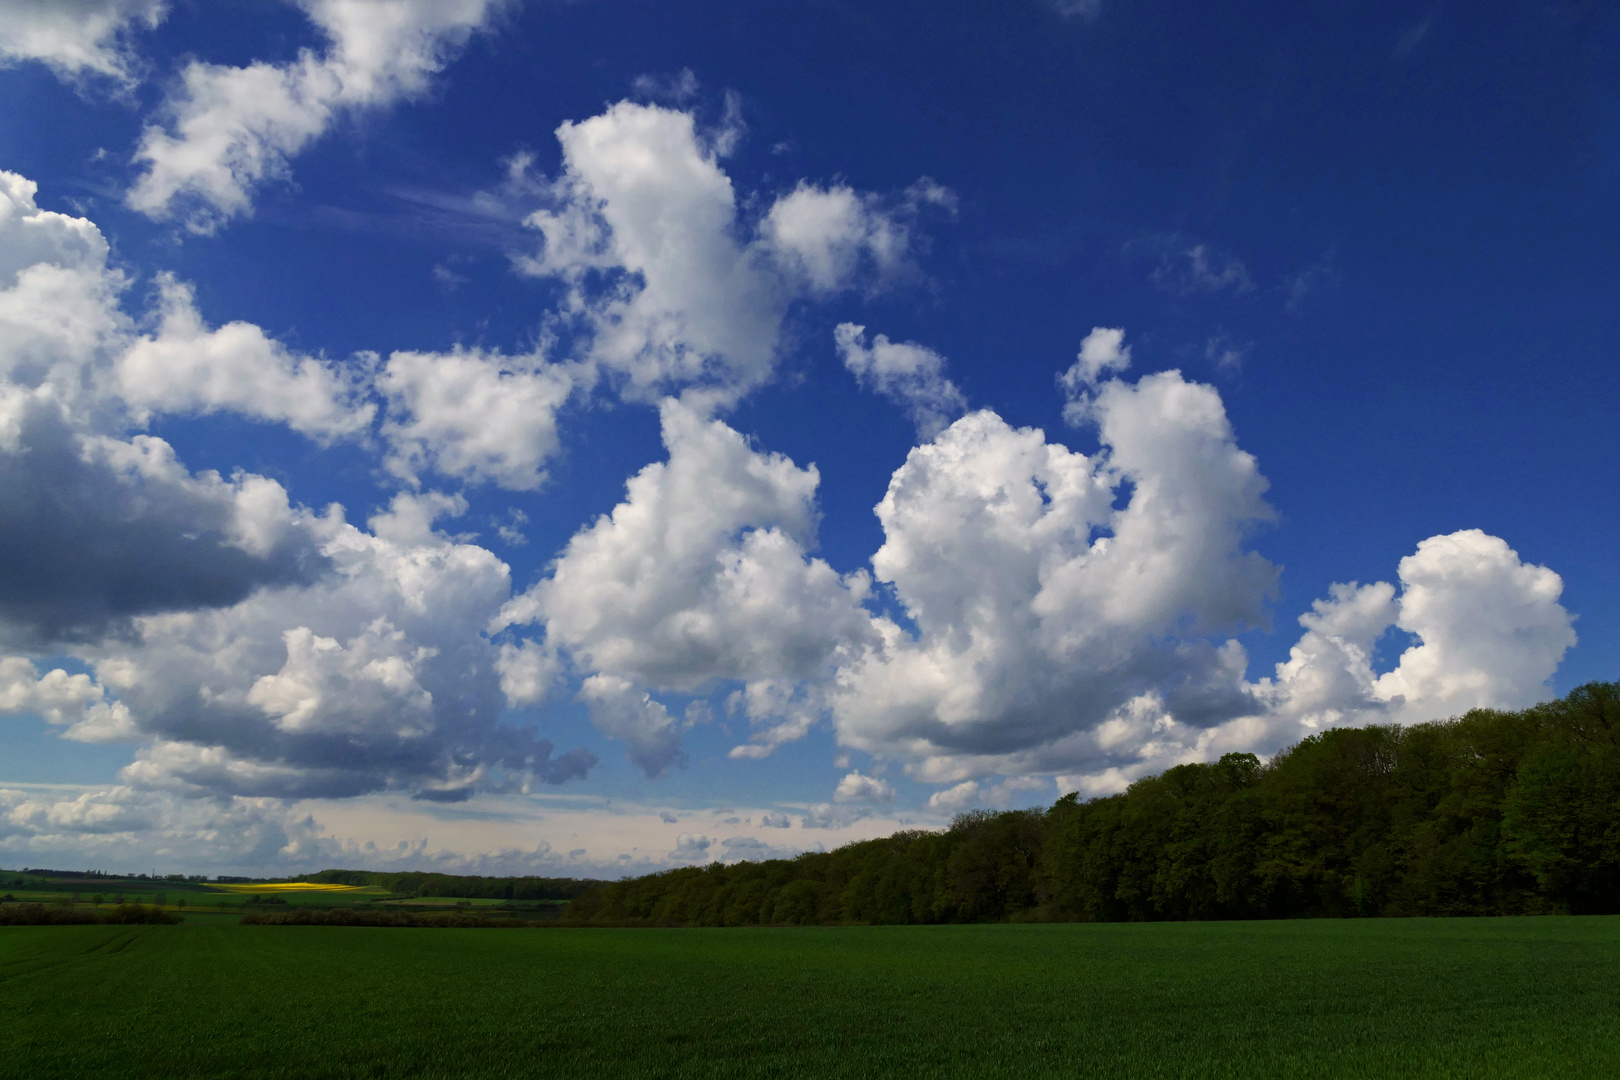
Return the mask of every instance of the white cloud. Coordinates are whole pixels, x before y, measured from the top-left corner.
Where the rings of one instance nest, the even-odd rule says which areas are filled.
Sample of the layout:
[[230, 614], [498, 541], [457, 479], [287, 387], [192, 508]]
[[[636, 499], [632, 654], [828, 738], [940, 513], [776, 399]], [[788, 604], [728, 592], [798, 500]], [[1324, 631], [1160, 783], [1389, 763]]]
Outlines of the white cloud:
[[968, 780], [933, 793], [928, 800], [927, 805], [929, 809], [952, 813], [964, 810], [980, 802], [980, 786], [976, 781]]
[[678, 393], [694, 404], [727, 405], [769, 378], [775, 366], [783, 318], [795, 297], [825, 295], [853, 285], [867, 266], [876, 285], [893, 278], [908, 266], [915, 233], [910, 223], [922, 206], [951, 203], [948, 191], [922, 180], [894, 206], [842, 186], [826, 190], [803, 184], [771, 206], [752, 241], [746, 238], [733, 185], [718, 163], [736, 127], [732, 122], [705, 141], [691, 113], [622, 101], [603, 114], [556, 130], [564, 158], [563, 174], [545, 188], [549, 204], [526, 219], [543, 236], [539, 253], [516, 261], [522, 273], [561, 278], [572, 290], [566, 309], [587, 341], [585, 356], [613, 374], [625, 396], [646, 401]]
[[[631, 800], [544, 789], [530, 793], [481, 793], [454, 807], [387, 793], [338, 799], [276, 800], [213, 795], [203, 798], [151, 788], [0, 784], [0, 865], [88, 865], [131, 872], [159, 866], [160, 872], [290, 874], [341, 866], [473, 874], [615, 877], [652, 872], [687, 862], [670, 850], [676, 834], [659, 816], [659, 808]], [[687, 842], [680, 854], [702, 852], [702, 862], [782, 857], [890, 834], [908, 821], [864, 807], [833, 807], [849, 821], [808, 834], [793, 831], [774, 834], [781, 844], [760, 842], [746, 823], [777, 812], [739, 805], [731, 815], [743, 819], [731, 827], [717, 821], [687, 833], [710, 843]]]
[[679, 862], [693, 862], [702, 861], [709, 858], [709, 850], [715, 842], [710, 838], [700, 834], [683, 834], [678, 835], [676, 847], [668, 856], [671, 860]]
[[888, 803], [894, 801], [895, 793], [890, 784], [878, 777], [864, 775], [857, 770], [849, 773], [840, 779], [834, 794], [834, 801], [840, 803]]
[[575, 299], [591, 335], [590, 357], [626, 379], [625, 392], [634, 397], [657, 397], [683, 386], [702, 386], [725, 398], [762, 383], [772, 370], [786, 297], [777, 279], [761, 267], [736, 238], [736, 194], [711, 150], [700, 142], [691, 114], [621, 101], [602, 115], [558, 128], [566, 170], [555, 186], [556, 208], [534, 212], [527, 222], [545, 238], [539, 254], [518, 264], [528, 273], [560, 276], [582, 287], [589, 272], [612, 274], [599, 294]]
[[324, 51], [302, 50], [296, 60], [280, 64], [257, 62], [241, 68], [191, 61], [165, 105], [167, 126], [148, 125], [135, 156], [146, 168], [126, 197], [130, 207], [161, 221], [180, 215], [192, 231], [209, 233], [231, 217], [251, 213], [253, 193], [264, 181], [288, 176], [288, 160], [329, 129], [342, 110], [379, 107], [420, 96], [475, 31], [485, 27], [506, 5], [505, 0], [299, 0], [300, 5], [329, 42]]
[[1058, 377], [1058, 381], [1067, 399], [1064, 415], [1068, 423], [1078, 426], [1086, 422], [1086, 411], [1089, 395], [1103, 377], [1114, 375], [1130, 367], [1131, 349], [1123, 344], [1125, 332], [1122, 328], [1095, 327], [1083, 340], [1075, 363]]
[[800, 822], [801, 828], [808, 830], [846, 831], [860, 822], [870, 820], [874, 814], [872, 806], [864, 804], [843, 804], [821, 803], [805, 807]]
[[280, 671], [260, 677], [247, 692], [246, 702], [263, 710], [282, 731], [365, 735], [375, 733], [404, 740], [419, 738], [431, 729], [433, 697], [418, 681], [418, 667], [436, 651], [427, 646], [413, 646], [382, 616], [346, 643], [314, 634], [308, 627], [300, 626], [283, 632], [287, 658]]
[[[742, 704], [754, 720], [774, 722], [759, 744], [765, 748], [802, 733], [818, 711], [797, 685], [823, 670], [837, 651], [866, 632], [867, 618], [860, 606], [868, 585], [864, 573], [841, 577], [824, 562], [806, 554], [815, 543], [817, 474], [780, 455], [761, 453], [723, 422], [704, 419], [685, 405], [667, 399], [661, 410], [668, 461], [649, 465], [628, 481], [626, 500], [571, 539], [549, 577], [511, 603], [492, 627], [543, 621], [549, 644], [570, 654], [577, 666], [624, 684], [661, 690], [699, 691], [719, 681], [745, 682]], [[652, 758], [661, 768], [663, 749]]]
[[[1559, 603], [1562, 579], [1546, 567], [1525, 564], [1503, 540], [1474, 529], [1426, 539], [1399, 564], [1400, 593], [1389, 583], [1334, 585], [1330, 600], [1318, 601], [1300, 621], [1307, 630], [1286, 661], [1278, 665], [1275, 681], [1265, 680], [1276, 716], [1297, 726], [1282, 728], [1287, 734], [1334, 724], [1388, 721], [1415, 723], [1455, 715], [1476, 707], [1516, 708], [1544, 699], [1552, 692], [1548, 682], [1576, 638], [1569, 613]], [[1392, 670], [1376, 674], [1374, 645], [1393, 626], [1417, 638]]]
[[390, 512], [373, 517], [371, 534], [349, 525], [336, 512], [318, 520], [283, 505], [282, 514], [316, 534], [326, 573], [306, 583], [260, 589], [234, 604], [134, 617], [129, 633], [78, 647], [102, 686], [118, 695], [147, 746], [123, 775], [133, 787], [260, 797], [343, 796], [388, 788], [435, 800], [463, 799], [479, 786], [552, 784], [583, 775], [595, 760], [583, 750], [553, 758], [551, 745], [529, 728], [500, 723], [506, 702], [501, 652], [480, 630], [510, 594], [508, 568], [486, 550], [431, 531], [432, 516], [465, 507], [458, 498], [400, 495]]
[[760, 226], [760, 243], [790, 276], [801, 280], [814, 295], [829, 295], [843, 290], [866, 273], [877, 283], [914, 273], [912, 223], [922, 206], [937, 206], [954, 211], [955, 198], [948, 190], [926, 179], [912, 186], [898, 205], [840, 183], [826, 189], [803, 181], [771, 206]]
[[0, 3], [0, 61], [42, 61], [61, 77], [75, 81], [89, 75], [102, 76], [127, 89], [134, 81], [138, 64], [128, 46], [129, 31], [143, 25], [152, 29], [161, 23], [168, 9], [167, 0], [5, 0]]
[[236, 321], [209, 332], [196, 309], [193, 288], [166, 274], [159, 276], [161, 324], [155, 334], [138, 338], [115, 362], [119, 390], [137, 422], [145, 423], [154, 412], [177, 414], [228, 410], [244, 416], [283, 424], [321, 441], [359, 435], [370, 429], [376, 406], [361, 400], [362, 380], [370, 373], [361, 367], [346, 371], [319, 358], [294, 355], [255, 325]]
[[128, 709], [121, 702], [108, 700], [104, 689], [85, 673], [69, 674], [58, 667], [40, 677], [33, 663], [23, 657], [0, 657], [0, 714], [30, 714], [42, 716], [49, 724], [66, 727], [64, 737], [83, 742], [107, 742], [129, 739], [135, 731]]
[[1397, 668], [1379, 679], [1379, 696], [1456, 711], [1478, 706], [1524, 706], [1546, 696], [1549, 681], [1567, 649], [1576, 643], [1571, 617], [1559, 602], [1562, 589], [1561, 577], [1546, 567], [1525, 564], [1504, 541], [1477, 529], [1427, 539], [1398, 565], [1402, 589], [1397, 627], [1417, 636], [1421, 641], [1404, 652]]
[[296, 355], [252, 324], [234, 322], [210, 331], [197, 312], [191, 287], [166, 274], [158, 275], [157, 302], [149, 318], [156, 328], [143, 336], [118, 305], [129, 279], [108, 263], [108, 244], [93, 222], [41, 209], [36, 203], [37, 185], [21, 176], [0, 171], [0, 377], [68, 409], [73, 427], [112, 434], [145, 424], [157, 413], [195, 414], [227, 410], [251, 418], [284, 424], [320, 441], [364, 436], [376, 408], [364, 400], [369, 363], [364, 355], [345, 368], [318, 358]]
[[[233, 604], [263, 585], [307, 582], [325, 571], [309, 515], [291, 514], [286, 491], [269, 479], [240, 472], [228, 480], [213, 472], [190, 473], [164, 440], [126, 433], [151, 410], [124, 400], [118, 363], [136, 340], [133, 322], [118, 307], [127, 279], [107, 263], [108, 247], [94, 223], [39, 209], [32, 181], [0, 171], [0, 500], [10, 511], [0, 519], [0, 556], [9, 568], [0, 578], [0, 634], [16, 643], [90, 639], [139, 614]], [[344, 426], [294, 391], [300, 379], [319, 381], [322, 375], [281, 363], [286, 355], [272, 350], [257, 355], [273, 369], [261, 378], [240, 362], [236, 376], [267, 390], [264, 407], [318, 430]]]
[[1103, 448], [1093, 459], [1048, 442], [1038, 429], [1013, 429], [992, 412], [971, 413], [910, 454], [877, 510], [886, 538], [872, 562], [878, 580], [891, 584], [917, 630], [878, 620], [882, 640], [839, 669], [831, 704], [840, 741], [854, 748], [905, 761], [915, 775], [938, 782], [959, 781], [994, 772], [1025, 774], [1133, 760], [1144, 751], [1141, 738], [1111, 740], [1106, 725], [1151, 686], [1180, 721], [1204, 728], [1253, 710], [1254, 702], [1242, 688], [1242, 648], [1215, 635], [1261, 622], [1277, 570], [1242, 545], [1248, 527], [1271, 516], [1255, 461], [1236, 446], [1217, 393], [1170, 371], [1132, 383], [1105, 381], [1087, 407]]
[[496, 664], [501, 680], [501, 690], [513, 708], [539, 705], [548, 698], [553, 687], [562, 675], [562, 663], [555, 653], [536, 642], [526, 640], [517, 644], [505, 643], [501, 646]]
[[[1402, 589], [1386, 583], [1336, 585], [1299, 620], [1306, 630], [1273, 677], [1243, 684], [1261, 710], [1205, 729], [1179, 721], [1156, 695], [1135, 699], [1099, 729], [1117, 744], [1141, 747], [1139, 762], [1056, 777], [1059, 788], [1094, 795], [1122, 790], [1133, 778], [1181, 761], [1207, 760], [1229, 751], [1272, 752], [1326, 727], [1395, 722], [1409, 724], [1445, 719], [1476, 707], [1520, 708], [1551, 696], [1548, 681], [1575, 638], [1569, 613], [1558, 603], [1562, 581], [1548, 568], [1526, 564], [1503, 541], [1475, 529], [1426, 539], [1399, 566]], [[1379, 673], [1378, 642], [1394, 626], [1417, 637], [1392, 668]]]
[[[19, 175], [0, 170], [0, 378], [14, 386], [48, 396], [58, 407], [86, 409], [97, 392], [95, 369], [127, 339], [132, 326], [116, 305], [128, 279], [107, 265], [108, 244], [93, 222], [42, 209], [36, 204], [37, 184]], [[0, 419], [0, 439], [12, 439], [16, 435]]]
[[10, 861], [24, 856], [30, 864], [69, 862], [135, 871], [136, 866], [149, 867], [157, 860], [211, 873], [264, 866], [277, 860], [301, 830], [282, 806], [270, 800], [176, 798], [166, 793], [144, 792], [120, 786], [102, 789], [57, 790], [19, 785], [0, 789], [0, 849]]
[[386, 464], [389, 471], [415, 484], [424, 470], [471, 482], [490, 482], [511, 490], [537, 489], [546, 479], [544, 465], [558, 452], [557, 412], [586, 374], [582, 370], [549, 364], [535, 357], [509, 357], [473, 350], [457, 350], [447, 353], [395, 352], [377, 379], [378, 391], [386, 397], [390, 413], [381, 430], [391, 449]]
[[687, 758], [681, 749], [680, 726], [663, 705], [625, 679], [611, 675], [595, 674], [584, 679], [579, 696], [589, 705], [592, 722], [602, 733], [625, 743], [630, 757], [649, 779], [662, 775], [673, 767], [684, 767]]
[[924, 441], [932, 438], [966, 409], [966, 397], [945, 375], [946, 360], [937, 353], [917, 344], [892, 342], [884, 335], [878, 334], [869, 348], [865, 342], [865, 327], [844, 322], [835, 329], [835, 341], [843, 362], [861, 384], [902, 405]]

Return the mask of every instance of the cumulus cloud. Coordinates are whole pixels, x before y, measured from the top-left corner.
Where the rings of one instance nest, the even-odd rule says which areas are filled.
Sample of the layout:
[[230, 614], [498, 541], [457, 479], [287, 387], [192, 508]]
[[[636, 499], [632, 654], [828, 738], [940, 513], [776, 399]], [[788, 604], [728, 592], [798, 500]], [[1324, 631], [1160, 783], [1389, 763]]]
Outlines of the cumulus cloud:
[[[1095, 795], [1121, 790], [1135, 777], [1180, 761], [1206, 760], [1228, 751], [1272, 752], [1325, 727], [1378, 723], [1419, 723], [1454, 716], [1476, 707], [1519, 708], [1549, 697], [1549, 680], [1575, 638], [1570, 614], [1559, 603], [1562, 581], [1548, 568], [1524, 563], [1504, 541], [1475, 529], [1425, 539], [1399, 566], [1400, 589], [1388, 582], [1336, 584], [1299, 619], [1305, 632], [1272, 676], [1248, 684], [1234, 667], [1231, 677], [1259, 706], [1256, 711], [1205, 729], [1180, 721], [1157, 693], [1138, 696], [1112, 715], [1101, 730], [1118, 745], [1138, 746], [1141, 760], [1055, 778], [1060, 789]], [[1404, 630], [1416, 639], [1391, 668], [1380, 662], [1377, 645], [1393, 627]]]
[[747, 681], [807, 677], [864, 621], [857, 603], [865, 593], [863, 577], [840, 578], [826, 563], [805, 553], [815, 545], [817, 473], [813, 467], [801, 469], [783, 455], [762, 453], [722, 421], [706, 420], [679, 402], [667, 400], [661, 412], [668, 461], [649, 465], [628, 481], [625, 502], [577, 534], [565, 548], [551, 575], [512, 606], [544, 621], [549, 639], [588, 667], [663, 689], [696, 690], [718, 678]]
[[66, 727], [63, 736], [76, 741], [107, 742], [129, 739], [136, 733], [128, 709], [121, 702], [108, 700], [105, 689], [84, 673], [70, 675], [60, 667], [40, 676], [33, 663], [22, 657], [0, 657], [0, 714], [25, 714], [42, 716], [49, 724]]
[[834, 794], [834, 801], [840, 803], [888, 803], [894, 801], [895, 793], [890, 784], [878, 777], [864, 775], [857, 770], [849, 773], [840, 779]]
[[0, 578], [0, 632], [16, 641], [38, 643], [81, 639], [110, 631], [137, 616], [160, 611], [232, 604], [264, 586], [316, 581], [329, 567], [315, 541], [316, 519], [289, 508], [286, 493], [276, 481], [243, 473], [228, 481], [211, 472], [193, 476], [179, 463], [168, 443], [144, 435], [125, 440], [73, 431], [49, 398], [0, 386], [0, 413], [7, 413], [16, 441], [0, 447], [0, 500], [9, 510], [0, 520], [0, 558], [9, 569]]
[[31, 865], [68, 863], [133, 867], [137, 856], [144, 861], [156, 855], [216, 874], [224, 869], [256, 868], [282, 860], [304, 829], [274, 800], [177, 798], [168, 794], [116, 786], [75, 792], [25, 787], [0, 787], [0, 850], [11, 859], [25, 858]]
[[829, 295], [843, 289], [866, 273], [875, 284], [914, 272], [912, 222], [923, 207], [934, 206], [954, 211], [956, 198], [946, 189], [926, 178], [911, 187], [898, 203], [839, 184], [825, 188], [803, 181], [773, 204], [760, 225], [760, 244], [788, 274], [806, 284], [813, 294]]
[[1059, 376], [1058, 381], [1067, 399], [1064, 419], [1072, 425], [1079, 426], [1085, 422], [1088, 396], [1102, 378], [1122, 372], [1130, 366], [1131, 348], [1123, 344], [1125, 332], [1122, 328], [1095, 327], [1082, 341], [1081, 348], [1074, 364]]
[[692, 692], [726, 680], [746, 683], [740, 703], [756, 721], [775, 720], [774, 738], [803, 730], [807, 710], [799, 684], [822, 671], [837, 651], [866, 632], [867, 618], [860, 606], [868, 585], [864, 573], [841, 576], [808, 552], [815, 545], [817, 473], [779, 455], [759, 452], [732, 428], [671, 399], [663, 404], [661, 414], [668, 461], [649, 465], [628, 482], [625, 501], [571, 538], [548, 578], [511, 602], [492, 628], [541, 621], [549, 645], [567, 652], [578, 666], [603, 677], [598, 686], [616, 688], [592, 713], [617, 728], [635, 718], [634, 731], [648, 725], [661, 734], [643, 767], [659, 772], [671, 759], [678, 736], [657, 702], [642, 703], [630, 686]]
[[[0, 170], [0, 377], [16, 389], [47, 397], [58, 407], [86, 409], [97, 392], [96, 370], [128, 337], [132, 324], [118, 307], [118, 298], [127, 286], [126, 276], [108, 265], [108, 244], [98, 228], [90, 221], [42, 209], [36, 204], [37, 184], [19, 175]], [[19, 398], [14, 397], [0, 416], [0, 445], [15, 448]]]
[[843, 804], [821, 803], [806, 807], [800, 821], [801, 828], [808, 830], [844, 830], [857, 823], [872, 817], [875, 809], [869, 804]]
[[724, 852], [721, 861], [730, 863], [745, 860], [758, 862], [773, 859], [781, 859], [790, 858], [800, 853], [801, 849], [793, 847], [773, 845], [750, 836], [725, 838], [721, 843]]
[[[723, 396], [758, 385], [771, 373], [786, 297], [774, 276], [762, 270], [737, 237], [736, 194], [711, 149], [700, 141], [692, 114], [622, 101], [601, 115], [557, 130], [564, 157], [564, 172], [554, 186], [554, 207], [533, 212], [527, 223], [544, 237], [539, 253], [518, 263], [526, 273], [560, 277], [576, 286], [576, 305], [591, 337], [590, 357], [623, 378], [630, 396], [655, 397], [684, 386], [700, 386]], [[587, 291], [590, 274], [600, 278], [596, 291]]]
[[255, 325], [237, 321], [209, 331], [196, 309], [193, 288], [166, 274], [158, 277], [160, 325], [154, 334], [141, 337], [115, 361], [119, 390], [137, 422], [146, 422], [154, 412], [178, 414], [227, 410], [243, 416], [286, 425], [320, 441], [356, 436], [370, 429], [376, 405], [363, 401], [365, 370], [344, 369], [318, 358], [295, 355]]
[[679, 862], [697, 862], [709, 858], [709, 850], [715, 844], [712, 839], [704, 835], [683, 833], [678, 836], [676, 847], [668, 856], [671, 860]]
[[955, 813], [966, 809], [980, 803], [980, 786], [977, 781], [967, 780], [935, 792], [928, 798], [927, 807], [932, 810]]
[[946, 360], [937, 353], [917, 344], [892, 342], [884, 335], [878, 333], [870, 346], [866, 344], [865, 327], [843, 322], [835, 330], [835, 340], [841, 359], [861, 384], [900, 404], [916, 427], [920, 440], [929, 440], [966, 409], [966, 397], [945, 375]]
[[99, 680], [129, 706], [150, 746], [124, 774], [130, 785], [270, 797], [343, 796], [387, 788], [437, 799], [463, 798], [478, 786], [504, 782], [553, 784], [584, 775], [596, 759], [581, 750], [554, 759], [551, 744], [530, 729], [501, 723], [515, 665], [480, 631], [510, 593], [507, 567], [486, 550], [430, 530], [431, 514], [457, 511], [459, 501], [401, 495], [389, 514], [377, 515], [368, 534], [333, 515], [319, 520], [321, 551], [332, 567], [325, 579], [300, 587], [266, 588], [229, 607], [138, 618], [132, 635], [86, 649]]
[[[370, 359], [363, 355], [347, 366], [292, 352], [253, 325], [237, 321], [209, 330], [196, 309], [192, 287], [165, 273], [157, 276], [156, 303], [146, 319], [150, 331], [143, 334], [119, 305], [129, 283], [126, 274], [109, 263], [107, 242], [93, 222], [39, 208], [36, 184], [20, 176], [0, 171], [0, 378], [61, 410], [73, 426], [112, 434], [147, 424], [157, 414], [202, 414], [227, 411], [256, 420], [284, 424], [323, 443], [342, 438], [363, 438], [373, 419], [376, 406], [367, 400]], [[22, 400], [14, 395], [11, 427], [14, 432]], [[0, 443], [8, 442], [5, 428], [0, 426]]]
[[[404, 492], [360, 530], [335, 505], [318, 514], [295, 504], [279, 482], [262, 476], [189, 471], [166, 440], [128, 432], [160, 413], [230, 412], [299, 429], [317, 439], [367, 438], [374, 411], [364, 383], [323, 360], [295, 355], [245, 323], [208, 330], [183, 284], [162, 278], [152, 330], [143, 336], [118, 305], [128, 281], [108, 263], [108, 247], [93, 223], [39, 209], [31, 181], [0, 172], [0, 497], [9, 512], [0, 519], [0, 639], [18, 654], [68, 651], [90, 674], [37, 673], [26, 654], [7, 661], [5, 708], [43, 714], [78, 739], [130, 738], [146, 744], [123, 775], [128, 786], [197, 795], [281, 798], [391, 790], [440, 801], [466, 798], [474, 789], [554, 784], [585, 775], [596, 759], [583, 749], [557, 757], [532, 728], [502, 723], [505, 707], [541, 701], [558, 669], [554, 656], [524, 643], [496, 645], [483, 631], [510, 596], [509, 569], [491, 552], [436, 530], [436, 521], [466, 512], [462, 495]], [[554, 434], [516, 436], [506, 454], [479, 451], [476, 433], [454, 416], [464, 384], [486, 377], [521, 407], [535, 403], [519, 375], [484, 358], [451, 355], [439, 383], [417, 358], [391, 358], [389, 445], [438, 472], [528, 486]], [[413, 376], [450, 399], [425, 405], [406, 390]], [[520, 426], [497, 402], [485, 415]]]
[[[1428, 538], [1399, 563], [1400, 592], [1388, 583], [1337, 585], [1300, 620], [1306, 632], [1266, 685], [1277, 715], [1307, 730], [1340, 723], [1419, 722], [1454, 715], [1476, 707], [1520, 708], [1550, 695], [1549, 681], [1567, 650], [1576, 643], [1572, 617], [1561, 604], [1562, 579], [1547, 567], [1525, 564], [1506, 542], [1477, 529]], [[1393, 626], [1416, 638], [1391, 670], [1376, 674], [1374, 645]]]
[[388, 402], [389, 415], [381, 430], [391, 449], [385, 465], [390, 472], [416, 485], [423, 470], [470, 482], [489, 482], [514, 491], [538, 488], [546, 478], [544, 466], [558, 451], [557, 412], [585, 375], [580, 370], [549, 364], [535, 357], [510, 357], [474, 350], [457, 350], [447, 353], [395, 352], [377, 378], [377, 386]]
[[1139, 752], [1136, 742], [1111, 743], [1103, 727], [1114, 711], [1153, 686], [1181, 721], [1208, 727], [1253, 709], [1253, 701], [1238, 683], [1245, 665], [1240, 646], [1210, 638], [1240, 627], [1263, 624], [1277, 569], [1244, 547], [1245, 533], [1271, 515], [1254, 458], [1237, 447], [1217, 392], [1167, 371], [1130, 384], [1111, 379], [1086, 398], [1086, 415], [1098, 430], [1102, 450], [1091, 458], [1050, 442], [1036, 429], [1014, 429], [988, 410], [968, 415], [910, 454], [877, 509], [886, 540], [872, 561], [876, 577], [892, 586], [916, 630], [879, 618], [879, 640], [840, 668], [832, 698], [834, 720], [844, 745], [905, 760], [918, 777], [955, 782], [992, 772], [1035, 773]]
[[0, 7], [0, 62], [40, 61], [64, 78], [77, 81], [87, 76], [101, 76], [126, 89], [134, 82], [139, 65], [129, 46], [130, 32], [143, 26], [153, 29], [163, 21], [169, 7], [167, 0], [6, 0]]
[[191, 61], [164, 105], [166, 123], [146, 127], [135, 156], [145, 169], [126, 197], [130, 207], [159, 221], [179, 216], [193, 232], [209, 233], [231, 217], [251, 213], [253, 192], [265, 181], [288, 176], [290, 159], [329, 129], [343, 111], [384, 106], [421, 96], [474, 32], [486, 27], [507, 5], [505, 0], [299, 0], [299, 4], [328, 41], [323, 51], [303, 49], [295, 60], [279, 64], [256, 62], [242, 68]]
[[526, 640], [517, 644], [502, 643], [496, 664], [501, 680], [501, 690], [512, 707], [535, 706], [543, 703], [562, 674], [562, 663], [553, 651], [536, 642]]
[[516, 261], [521, 272], [562, 279], [572, 291], [567, 309], [587, 344], [585, 357], [609, 371], [628, 397], [649, 400], [680, 392], [693, 402], [725, 405], [767, 380], [775, 366], [783, 318], [795, 297], [825, 295], [852, 286], [870, 266], [875, 280], [891, 278], [908, 263], [915, 233], [908, 221], [921, 206], [950, 202], [948, 191], [923, 181], [894, 207], [845, 187], [823, 189], [803, 184], [771, 205], [753, 240], [747, 239], [732, 182], [719, 165], [731, 127], [705, 140], [691, 112], [621, 101], [601, 115], [557, 129], [565, 163], [561, 176], [543, 187], [548, 203], [526, 219], [543, 236], [539, 252]]
[[674, 768], [684, 767], [687, 759], [681, 747], [681, 728], [665, 707], [626, 679], [612, 675], [594, 674], [584, 680], [579, 697], [588, 704], [593, 724], [606, 735], [624, 742], [631, 759], [650, 780]]
[[316, 549], [311, 515], [291, 512], [286, 491], [274, 480], [249, 474], [190, 473], [162, 439], [124, 434], [136, 411], [120, 397], [115, 362], [132, 340], [133, 326], [117, 305], [127, 279], [107, 264], [108, 245], [92, 222], [39, 209], [32, 181], [0, 171], [0, 497], [9, 510], [0, 521], [0, 554], [10, 569], [0, 577], [0, 635], [38, 643], [94, 635], [143, 613], [234, 603], [261, 586], [311, 581], [325, 572], [325, 560]]

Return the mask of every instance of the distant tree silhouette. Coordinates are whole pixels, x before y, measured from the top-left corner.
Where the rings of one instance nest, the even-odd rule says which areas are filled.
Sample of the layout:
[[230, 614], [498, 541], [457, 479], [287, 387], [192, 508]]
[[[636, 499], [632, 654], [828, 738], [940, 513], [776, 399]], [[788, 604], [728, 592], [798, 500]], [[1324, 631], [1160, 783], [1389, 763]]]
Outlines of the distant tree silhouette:
[[1558, 700], [1516, 712], [1480, 709], [1450, 720], [1417, 725], [1335, 729], [1312, 735], [1264, 764], [1252, 754], [1229, 754], [1212, 764], [1185, 764], [1137, 781], [1121, 794], [1083, 801], [1069, 794], [1045, 810], [965, 813], [943, 832], [911, 831], [786, 860], [686, 868], [586, 888], [563, 910], [564, 921], [588, 924], [698, 926], [1076, 920], [1136, 920], [1620, 912], [1620, 684], [1594, 682]]

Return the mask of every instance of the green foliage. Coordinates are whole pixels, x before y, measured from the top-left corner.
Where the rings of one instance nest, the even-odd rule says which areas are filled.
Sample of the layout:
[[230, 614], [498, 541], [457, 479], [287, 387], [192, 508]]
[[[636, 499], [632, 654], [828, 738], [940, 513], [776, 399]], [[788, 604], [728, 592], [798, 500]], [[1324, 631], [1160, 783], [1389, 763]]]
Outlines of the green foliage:
[[1620, 980], [1620, 918], [1342, 920], [1157, 924], [819, 928], [739, 931], [595, 930], [409, 933], [342, 927], [289, 930], [219, 923], [164, 927], [0, 927], [0, 973], [5, 989], [0, 1055], [6, 1076], [266, 1080], [417, 1077], [706, 1078], [936, 1077], [951, 1080], [1138, 1078], [1477, 1078], [1610, 1077], [1620, 1053], [1613, 989]]
[[596, 883], [590, 880], [531, 877], [484, 877], [415, 872], [383, 872], [332, 869], [294, 879], [312, 883], [380, 887], [394, 894], [407, 896], [528, 901], [553, 900], [571, 900]]
[[119, 905], [111, 911], [85, 910], [74, 906], [65, 899], [54, 904], [26, 903], [0, 907], [0, 926], [121, 925], [144, 925], [179, 924], [183, 918], [174, 913], [136, 903]]
[[687, 868], [588, 888], [570, 902], [563, 919], [588, 925], [697, 926], [1063, 921], [1126, 921], [1425, 915], [1429, 916], [1620, 912], [1620, 684], [1589, 684], [1559, 700], [1518, 712], [1476, 710], [1453, 720], [1419, 725], [1336, 729], [1311, 736], [1263, 765], [1253, 754], [1228, 754], [1216, 763], [1183, 765], [1138, 781], [1122, 794], [1085, 801], [1067, 796], [1045, 811], [961, 814], [944, 833], [910, 832], [787, 860]]

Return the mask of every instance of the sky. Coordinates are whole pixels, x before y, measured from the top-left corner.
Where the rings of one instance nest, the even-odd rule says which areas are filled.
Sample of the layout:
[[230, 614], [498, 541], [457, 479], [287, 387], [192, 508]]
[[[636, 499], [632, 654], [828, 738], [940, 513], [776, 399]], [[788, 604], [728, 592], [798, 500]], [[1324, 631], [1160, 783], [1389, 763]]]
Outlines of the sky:
[[1244, 751], [1266, 756], [1332, 726], [1429, 722], [1480, 707], [1519, 708], [1620, 673], [1616, 403], [1620, 308], [1620, 11], [1580, 0], [1463, 5], [1112, 0], [734, 5], [663, 0], [0, 0], [0, 865], [280, 875], [333, 866], [612, 877], [695, 863], [785, 855], [948, 822], [954, 814], [1109, 794], [1169, 766]]

